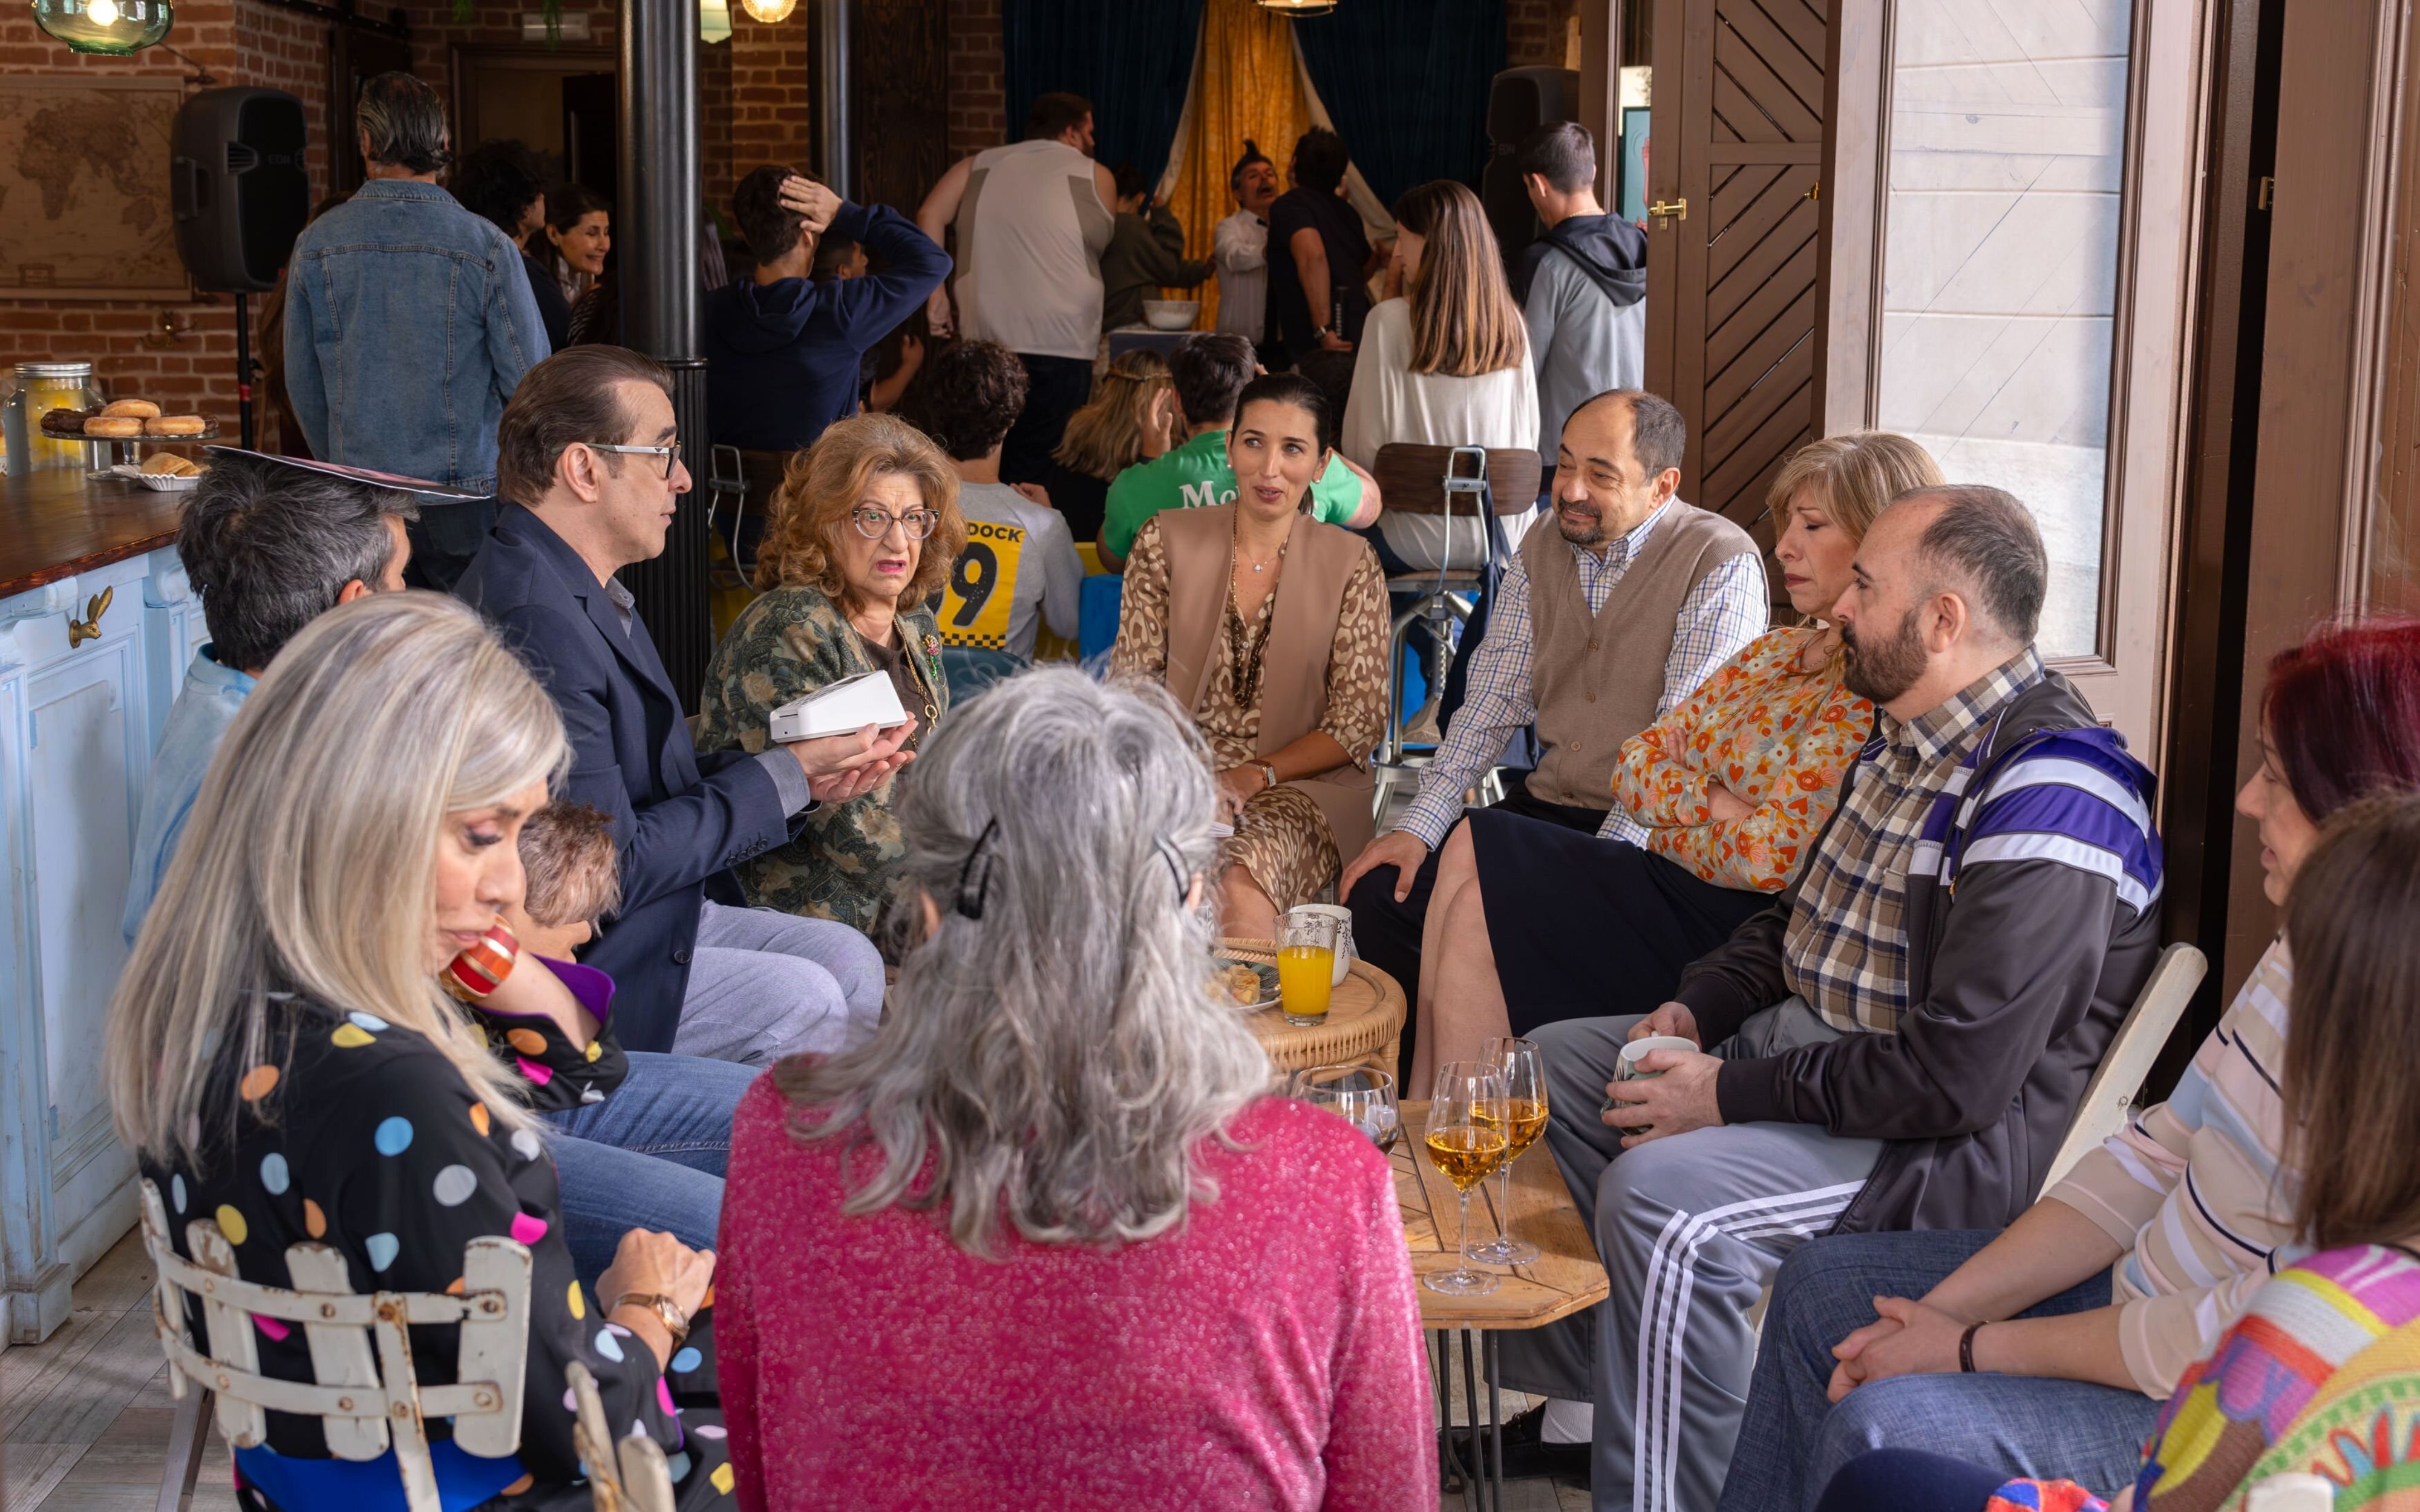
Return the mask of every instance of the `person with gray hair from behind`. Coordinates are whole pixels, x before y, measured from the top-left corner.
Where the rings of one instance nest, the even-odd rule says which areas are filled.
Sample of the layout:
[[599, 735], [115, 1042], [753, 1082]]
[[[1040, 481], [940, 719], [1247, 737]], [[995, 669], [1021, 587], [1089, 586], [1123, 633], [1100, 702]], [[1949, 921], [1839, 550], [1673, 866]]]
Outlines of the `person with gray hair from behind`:
[[[1548, 1142], [1593, 1233], [1613, 1289], [1593, 1313], [1505, 1341], [1504, 1382], [1572, 1404], [1593, 1398], [1592, 1497], [1600, 1510], [1714, 1512], [1730, 1462], [1757, 1344], [1750, 1311], [1788, 1254], [1818, 1234], [2003, 1227], [2030, 1206], [2095, 1067], [2157, 960], [2161, 853], [2151, 824], [2154, 779], [2033, 646], [2048, 573], [2040, 537], [2024, 505], [1997, 487], [1947, 485], [1900, 494], [1869, 527], [1833, 616], [1844, 635], [1845, 686], [1877, 706], [1877, 731], [1849, 769], [1837, 810], [1787, 890], [1681, 975], [1671, 1000], [1645, 1016], [1564, 1021], [1536, 1031], [1551, 1083]], [[1540, 1435], [1578, 1415], [1549, 1405]]]
[[219, 450], [180, 517], [178, 557], [201, 606], [210, 639], [195, 651], [154, 755], [136, 831], [122, 931], [132, 944], [176, 849], [213, 754], [268, 664], [288, 640], [320, 614], [368, 593], [401, 590], [411, 549], [406, 529], [417, 513], [412, 495], [249, 453]]
[[841, 1055], [787, 1058], [749, 1091], [736, 1116], [718, 1261], [717, 1375], [741, 1503], [781, 1507], [855, 1504], [872, 1475], [888, 1505], [1160, 1505], [1172, 1498], [1205, 1506], [1435, 1508], [1438, 1494], [1434, 1419], [1409, 1261], [1388, 1161], [1355, 1125], [1304, 1103], [1267, 1095], [1272, 1072], [1241, 1011], [1212, 979], [1211, 927], [1199, 909], [1218, 865], [1210, 764], [1187, 715], [1156, 685], [1097, 685], [1074, 671], [1035, 670], [1002, 682], [952, 717], [900, 779], [905, 914], [911, 935], [891, 1011], [871, 1041]]
[[497, 424], [522, 374], [551, 350], [520, 249], [501, 228], [461, 205], [436, 181], [450, 162], [442, 100], [427, 83], [397, 70], [364, 82], [356, 107], [367, 182], [304, 229], [290, 255], [284, 328], [286, 385], [313, 457], [430, 481], [473, 495], [475, 501], [430, 506], [414, 529], [414, 586], [450, 589], [494, 517]]

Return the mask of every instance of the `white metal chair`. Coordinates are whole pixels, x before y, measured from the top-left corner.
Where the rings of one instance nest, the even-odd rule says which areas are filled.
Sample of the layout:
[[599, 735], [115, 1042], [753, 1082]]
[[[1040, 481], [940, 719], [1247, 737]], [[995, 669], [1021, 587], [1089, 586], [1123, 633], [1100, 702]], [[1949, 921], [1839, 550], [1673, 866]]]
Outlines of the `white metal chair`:
[[575, 1442], [589, 1476], [594, 1512], [674, 1512], [675, 1493], [667, 1460], [659, 1445], [643, 1433], [634, 1433], [617, 1442], [611, 1439], [593, 1374], [576, 1360], [566, 1367], [576, 1407]]
[[[234, 1449], [264, 1443], [267, 1411], [319, 1417], [332, 1456], [352, 1461], [374, 1460], [393, 1447], [411, 1512], [439, 1512], [440, 1503], [425, 1427], [427, 1417], [452, 1418], [454, 1442], [471, 1455], [502, 1458], [520, 1447], [532, 1262], [526, 1246], [504, 1237], [481, 1237], [466, 1245], [461, 1295], [351, 1291], [344, 1257], [332, 1246], [305, 1242], [287, 1249], [291, 1290], [240, 1279], [233, 1246], [212, 1218], [196, 1218], [185, 1225], [191, 1261], [172, 1248], [167, 1212], [156, 1184], [144, 1181], [140, 1191], [145, 1244], [157, 1274], [153, 1316], [178, 1408], [160, 1491], [160, 1512], [174, 1512], [193, 1488], [205, 1435], [202, 1402], [213, 1396], [220, 1433]], [[307, 1336], [317, 1384], [260, 1375], [255, 1317], [300, 1327]], [[422, 1386], [414, 1377], [409, 1326], [458, 1324], [458, 1383]], [[188, 1294], [201, 1301], [209, 1342], [207, 1351], [194, 1348], [186, 1334]]]
[[2168, 946], [2113, 1038], [2078, 1106], [2078, 1110], [2044, 1180], [2042, 1190], [2049, 1190], [2087, 1152], [2122, 1129], [2145, 1079], [2208, 970], [2207, 957], [2194, 945], [2179, 943]]

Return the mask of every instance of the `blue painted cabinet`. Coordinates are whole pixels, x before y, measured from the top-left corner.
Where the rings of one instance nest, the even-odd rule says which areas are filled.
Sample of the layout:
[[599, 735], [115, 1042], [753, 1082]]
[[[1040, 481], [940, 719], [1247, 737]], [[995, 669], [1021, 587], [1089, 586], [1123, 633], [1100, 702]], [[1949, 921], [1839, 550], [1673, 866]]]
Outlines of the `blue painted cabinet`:
[[0, 853], [8, 873], [6, 931], [0, 933], [0, 1276], [9, 1342], [37, 1342], [65, 1320], [72, 1281], [133, 1223], [132, 1157], [116, 1136], [104, 1077], [105, 1010], [127, 952], [120, 926], [133, 835], [150, 757], [193, 650], [205, 638], [199, 610], [173, 550], [163, 548], [0, 601]]

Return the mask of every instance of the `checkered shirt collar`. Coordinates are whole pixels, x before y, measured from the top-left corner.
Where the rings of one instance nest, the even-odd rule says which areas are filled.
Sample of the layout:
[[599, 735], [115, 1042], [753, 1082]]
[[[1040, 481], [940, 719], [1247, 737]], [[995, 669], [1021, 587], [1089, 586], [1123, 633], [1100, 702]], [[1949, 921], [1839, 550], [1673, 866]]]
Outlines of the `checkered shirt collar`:
[[1931, 709], [1911, 720], [1902, 721], [1877, 708], [1877, 741], [1904, 757], [1912, 756], [1919, 767], [1963, 757], [1982, 731], [2016, 695], [2041, 680], [2045, 670], [2039, 655], [2030, 645]]
[[1673, 501], [1668, 500], [1630, 532], [1609, 543], [1602, 559], [1586, 548], [1567, 541], [1566, 546], [1574, 554], [1583, 573], [1618, 571], [1627, 565], [1643, 548], [1660, 521], [1670, 513]]

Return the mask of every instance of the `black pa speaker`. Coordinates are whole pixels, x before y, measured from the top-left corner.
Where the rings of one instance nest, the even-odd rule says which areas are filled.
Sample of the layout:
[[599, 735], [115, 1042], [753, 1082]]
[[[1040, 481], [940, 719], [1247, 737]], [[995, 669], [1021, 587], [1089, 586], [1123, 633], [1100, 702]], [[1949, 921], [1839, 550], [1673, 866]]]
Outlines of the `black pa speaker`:
[[1547, 123], [1578, 119], [1579, 75], [1576, 70], [1545, 67], [1525, 67], [1498, 72], [1491, 83], [1487, 120], [1492, 153], [1481, 177], [1481, 199], [1509, 266], [1541, 233], [1512, 156], [1528, 135]]
[[178, 253], [196, 286], [204, 290], [250, 293], [271, 291], [310, 211], [310, 190], [304, 164], [305, 116], [299, 98], [276, 89], [240, 86], [207, 89], [188, 99], [175, 116], [172, 133], [172, 206]]

